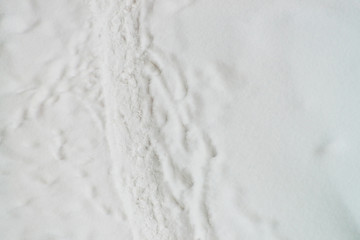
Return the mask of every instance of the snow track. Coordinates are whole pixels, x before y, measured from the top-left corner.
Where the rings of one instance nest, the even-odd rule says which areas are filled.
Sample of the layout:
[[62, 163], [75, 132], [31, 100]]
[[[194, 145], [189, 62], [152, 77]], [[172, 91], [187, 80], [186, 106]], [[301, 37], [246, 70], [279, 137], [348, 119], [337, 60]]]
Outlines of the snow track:
[[[100, 31], [99, 45], [104, 47], [98, 51], [104, 64], [102, 70], [102, 76], [107, 113], [106, 118], [108, 139], [112, 155], [114, 174], [113, 180], [125, 199], [125, 208], [136, 239], [214, 239], [211, 227], [211, 223], [207, 203], [207, 182], [211, 166], [211, 162], [216, 156], [216, 150], [209, 136], [192, 122], [190, 114], [186, 112], [181, 113], [180, 108], [190, 96], [187, 87], [187, 82], [179, 65], [173, 59], [171, 67], [165, 64], [163, 53], [151, 45], [151, 37], [146, 27], [145, 20], [148, 13], [144, 10], [152, 7], [141, 8], [146, 4], [151, 4], [151, 1], [110, 1], [104, 6], [99, 6], [93, 1], [93, 14], [104, 21], [97, 26]], [[162, 73], [163, 68], [173, 67], [175, 76], [165, 77]], [[174, 131], [168, 135], [169, 131]]]

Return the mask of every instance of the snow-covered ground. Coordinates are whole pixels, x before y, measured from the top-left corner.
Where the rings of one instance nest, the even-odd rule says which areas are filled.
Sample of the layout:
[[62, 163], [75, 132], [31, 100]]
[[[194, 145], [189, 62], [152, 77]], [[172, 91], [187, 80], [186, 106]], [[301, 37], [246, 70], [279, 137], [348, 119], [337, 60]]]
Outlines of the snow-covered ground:
[[355, 0], [74, 0], [2, 0], [0, 4], [0, 239], [13, 240], [252, 240], [360, 240], [360, 3]]

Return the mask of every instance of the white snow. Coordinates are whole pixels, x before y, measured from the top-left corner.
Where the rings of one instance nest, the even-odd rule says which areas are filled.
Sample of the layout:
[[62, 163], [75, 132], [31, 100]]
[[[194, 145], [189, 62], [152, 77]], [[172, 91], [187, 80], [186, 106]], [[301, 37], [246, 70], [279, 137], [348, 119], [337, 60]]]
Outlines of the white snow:
[[0, 2], [0, 240], [63, 240], [119, 239], [140, 240], [354, 240], [360, 239], [360, 29], [360, 3], [354, 0], [290, 0], [51, 0], [5, 0]]

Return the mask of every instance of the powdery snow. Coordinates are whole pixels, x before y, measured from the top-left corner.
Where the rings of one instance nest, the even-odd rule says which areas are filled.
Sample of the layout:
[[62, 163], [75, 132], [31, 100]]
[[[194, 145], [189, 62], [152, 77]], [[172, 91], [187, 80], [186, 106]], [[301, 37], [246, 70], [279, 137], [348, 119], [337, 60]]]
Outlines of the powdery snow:
[[29, 239], [84, 240], [98, 239], [161, 240], [359, 240], [360, 212], [360, 106], [360, 5], [357, 1], [323, 0], [311, 1], [187, 0], [3, 0], [0, 5], [0, 238], [7, 240]]

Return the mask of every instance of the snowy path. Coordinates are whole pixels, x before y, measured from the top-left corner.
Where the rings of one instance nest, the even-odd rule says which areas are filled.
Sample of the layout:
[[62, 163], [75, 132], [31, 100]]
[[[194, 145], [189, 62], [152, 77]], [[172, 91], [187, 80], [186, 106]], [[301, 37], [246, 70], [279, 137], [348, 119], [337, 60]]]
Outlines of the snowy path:
[[[189, 90], [187, 80], [182, 74], [182, 69], [176, 65], [176, 58], [166, 64], [166, 56], [159, 50], [154, 48], [151, 43], [151, 37], [145, 23], [150, 6], [142, 6], [150, 3], [112, 1], [102, 8], [94, 3], [93, 8], [96, 16], [105, 19], [99, 26], [101, 32], [100, 45], [104, 47], [99, 50], [104, 65], [102, 69], [103, 85], [106, 97], [105, 102], [107, 113], [106, 117], [108, 137], [113, 158], [114, 181], [123, 195], [129, 221], [136, 239], [213, 239], [207, 204], [208, 179], [212, 161], [216, 156], [216, 150], [207, 134], [191, 120], [191, 108], [199, 108], [191, 103], [192, 94]], [[173, 68], [172, 75], [164, 78], [163, 69]], [[119, 16], [119, 12], [125, 13]]]

